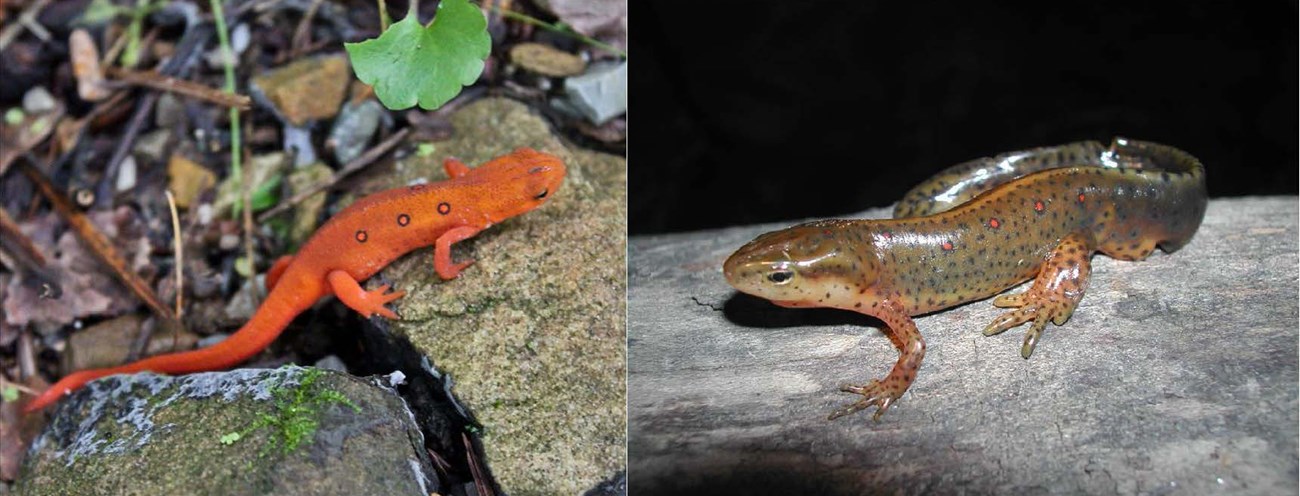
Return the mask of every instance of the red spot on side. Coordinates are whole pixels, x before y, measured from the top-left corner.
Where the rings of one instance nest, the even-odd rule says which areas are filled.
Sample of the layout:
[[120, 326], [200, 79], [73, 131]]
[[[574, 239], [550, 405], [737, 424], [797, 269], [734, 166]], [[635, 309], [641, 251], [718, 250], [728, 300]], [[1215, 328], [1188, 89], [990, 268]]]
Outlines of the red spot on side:
[[892, 239], [892, 233], [889, 231], [883, 231], [881, 234], [882, 237], [886, 239]]
[[1045, 204], [1040, 200], [1034, 202], [1034, 210], [1037, 212], [1042, 213], [1045, 209]]
[[365, 243], [368, 239], [368, 233], [364, 230], [358, 230], [355, 234], [355, 240], [361, 243]]
[[954, 250], [954, 246], [952, 242], [950, 241], [945, 241], [941, 246], [941, 248], [945, 251], [952, 251]]
[[1081, 192], [1078, 196], [1078, 201], [1082, 203], [1083, 201], [1084, 203], [1086, 199], [1086, 195], [1082, 193]]
[[451, 208], [450, 204], [445, 202], [437, 204], [437, 210], [441, 215], [446, 215], [450, 212]]
[[988, 226], [991, 228], [996, 229], [1000, 228], [1001, 224], [1001, 222], [996, 218], [990, 218], [988, 222]]

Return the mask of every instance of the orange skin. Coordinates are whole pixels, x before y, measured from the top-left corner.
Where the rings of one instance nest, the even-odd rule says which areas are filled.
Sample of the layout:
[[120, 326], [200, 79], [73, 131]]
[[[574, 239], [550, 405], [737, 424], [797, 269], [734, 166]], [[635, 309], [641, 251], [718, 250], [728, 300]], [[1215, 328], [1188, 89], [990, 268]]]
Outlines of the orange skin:
[[173, 375], [230, 368], [254, 356], [271, 343], [293, 319], [323, 297], [332, 295], [367, 318], [376, 314], [395, 320], [398, 316], [383, 305], [405, 295], [404, 291], [389, 292], [387, 284], [367, 292], [359, 284], [398, 258], [418, 248], [434, 245], [434, 269], [443, 280], [453, 279], [474, 261], [451, 262], [451, 245], [475, 235], [494, 224], [532, 210], [544, 203], [561, 186], [566, 170], [559, 158], [524, 147], [472, 169], [454, 158], [443, 162], [450, 179], [441, 182], [391, 189], [362, 198], [330, 219], [306, 242], [296, 256], [281, 257], [268, 272], [267, 284], [270, 294], [246, 325], [227, 339], [208, 348], [152, 357], [117, 367], [78, 371], [63, 378], [26, 406], [26, 412], [38, 411], [92, 380], [111, 375], [148, 371]]

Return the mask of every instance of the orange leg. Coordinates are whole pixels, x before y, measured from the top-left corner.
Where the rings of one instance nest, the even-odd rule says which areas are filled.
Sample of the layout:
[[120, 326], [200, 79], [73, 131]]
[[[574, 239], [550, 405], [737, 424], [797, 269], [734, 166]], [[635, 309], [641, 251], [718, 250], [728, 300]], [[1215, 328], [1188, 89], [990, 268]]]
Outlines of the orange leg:
[[455, 158], [448, 158], [444, 160], [444, 168], [450, 178], [457, 178], [463, 176], [471, 170], [466, 164]]
[[285, 255], [276, 260], [272, 266], [268, 271], [266, 275], [265, 283], [267, 291], [270, 291], [277, 284], [279, 279], [292, 261], [294, 257], [291, 255]]
[[1032, 320], [1033, 324], [1025, 337], [1021, 352], [1022, 357], [1029, 359], [1048, 321], [1061, 325], [1069, 319], [1084, 294], [1090, 273], [1090, 257], [1095, 248], [1092, 235], [1075, 233], [1065, 237], [1049, 255], [1030, 289], [1024, 293], [1000, 296], [993, 301], [994, 306], [1017, 309], [997, 317], [983, 332], [986, 336], [997, 334]]
[[462, 270], [472, 264], [475, 260], [469, 260], [459, 263], [453, 263], [451, 259], [451, 245], [469, 238], [481, 232], [482, 228], [471, 226], [462, 226], [447, 231], [436, 240], [434, 251], [434, 263], [435, 271], [445, 280], [455, 279]]
[[353, 277], [344, 271], [334, 270], [329, 273], [327, 278], [334, 293], [343, 303], [367, 318], [375, 314], [381, 315], [390, 319], [398, 319], [397, 314], [385, 307], [385, 304], [404, 296], [405, 291], [397, 291], [385, 294], [389, 290], [389, 286], [385, 284], [371, 291], [365, 291]]
[[884, 331], [899, 350], [900, 357], [884, 381], [874, 379], [862, 386], [845, 385], [840, 388], [845, 392], [862, 395], [863, 399], [833, 412], [828, 419], [833, 419], [875, 406], [877, 408], [872, 420], [879, 420], [882, 415], [910, 386], [915, 378], [925, 354], [925, 343], [914, 322], [900, 307], [887, 300], [869, 312], [861, 312], [880, 318], [885, 324]]

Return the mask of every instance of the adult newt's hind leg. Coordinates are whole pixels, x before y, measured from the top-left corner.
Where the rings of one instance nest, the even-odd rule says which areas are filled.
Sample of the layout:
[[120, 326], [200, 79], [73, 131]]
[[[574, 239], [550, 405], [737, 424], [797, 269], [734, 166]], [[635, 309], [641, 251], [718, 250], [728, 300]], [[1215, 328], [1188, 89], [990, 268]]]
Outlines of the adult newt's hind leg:
[[291, 255], [284, 255], [275, 261], [271, 268], [266, 272], [265, 285], [267, 290], [269, 291], [274, 288], [278, 281], [290, 264], [294, 257]]
[[1084, 294], [1090, 273], [1090, 258], [1095, 248], [1092, 235], [1087, 233], [1075, 233], [1067, 236], [1052, 250], [1030, 289], [1024, 293], [1000, 296], [993, 301], [994, 306], [1017, 308], [996, 318], [983, 332], [986, 336], [997, 334], [1033, 319], [1033, 323], [1026, 335], [1021, 351], [1022, 357], [1029, 359], [1049, 319], [1060, 326], [1069, 319]]
[[338, 299], [367, 319], [376, 313], [390, 319], [398, 319], [397, 314], [385, 307], [385, 304], [404, 296], [405, 291], [386, 292], [391, 288], [386, 284], [371, 291], [365, 291], [353, 277], [343, 270], [334, 270], [329, 273], [327, 277], [333, 292]]
[[899, 350], [900, 357], [887, 377], [882, 381], [874, 379], [862, 386], [845, 385], [841, 387], [842, 391], [861, 395], [865, 398], [832, 413], [827, 419], [833, 419], [875, 406], [878, 408], [872, 420], [879, 420], [881, 416], [911, 385], [922, 362], [925, 352], [925, 343], [914, 322], [907, 314], [890, 301], [885, 300], [869, 312], [863, 312], [881, 319], [886, 324], [884, 331]]

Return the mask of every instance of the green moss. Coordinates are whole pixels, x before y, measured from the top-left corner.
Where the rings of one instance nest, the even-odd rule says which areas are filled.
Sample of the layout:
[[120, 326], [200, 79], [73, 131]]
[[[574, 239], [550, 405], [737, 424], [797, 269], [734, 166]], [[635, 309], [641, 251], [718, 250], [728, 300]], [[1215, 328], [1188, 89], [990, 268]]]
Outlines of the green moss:
[[315, 387], [316, 380], [323, 374], [322, 370], [313, 368], [304, 370], [296, 387], [288, 388], [278, 387], [273, 390], [275, 409], [273, 413], [259, 413], [259, 419], [243, 431], [223, 435], [220, 440], [225, 445], [233, 444], [249, 434], [265, 427], [271, 429], [271, 440], [267, 449], [278, 446], [282, 454], [291, 453], [313, 437], [319, 425], [318, 419], [321, 409], [331, 404], [343, 404], [360, 413], [361, 408], [337, 391]]

